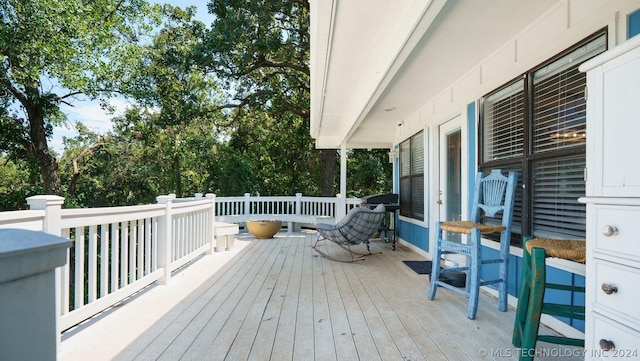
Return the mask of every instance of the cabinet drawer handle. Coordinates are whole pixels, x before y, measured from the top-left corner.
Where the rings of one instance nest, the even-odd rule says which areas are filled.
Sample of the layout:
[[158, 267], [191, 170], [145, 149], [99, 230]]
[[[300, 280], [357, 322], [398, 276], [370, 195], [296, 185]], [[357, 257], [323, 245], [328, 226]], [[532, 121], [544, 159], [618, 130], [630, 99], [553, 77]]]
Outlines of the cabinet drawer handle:
[[618, 234], [618, 229], [614, 226], [608, 225], [604, 225], [606, 226], [602, 227], [602, 234], [606, 237], [610, 237]]
[[602, 338], [599, 342], [599, 344], [600, 348], [604, 351], [609, 351], [615, 349], [615, 345], [612, 341], [603, 339]]
[[610, 295], [618, 292], [618, 288], [615, 285], [607, 283], [603, 283], [601, 286], [602, 290], [608, 295]]

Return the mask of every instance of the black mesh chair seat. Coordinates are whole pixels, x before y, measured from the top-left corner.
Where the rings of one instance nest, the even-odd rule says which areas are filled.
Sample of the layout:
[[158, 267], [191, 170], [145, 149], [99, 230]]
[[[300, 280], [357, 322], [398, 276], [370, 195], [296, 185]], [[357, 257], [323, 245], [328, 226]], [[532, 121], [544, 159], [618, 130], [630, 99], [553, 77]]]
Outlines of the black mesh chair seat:
[[[337, 224], [331, 224], [317, 223], [318, 238], [313, 248], [316, 252], [325, 257], [332, 260], [346, 262], [352, 262], [358, 260], [364, 260], [365, 256], [379, 252], [373, 252], [369, 251], [365, 253], [358, 252], [351, 249], [351, 246], [367, 243], [375, 235], [379, 228], [385, 215], [385, 206], [381, 203], [373, 210], [363, 207], [352, 208]], [[327, 240], [336, 244], [350, 253], [352, 259], [340, 259], [332, 257], [321, 251], [317, 248], [318, 242], [323, 240]]]

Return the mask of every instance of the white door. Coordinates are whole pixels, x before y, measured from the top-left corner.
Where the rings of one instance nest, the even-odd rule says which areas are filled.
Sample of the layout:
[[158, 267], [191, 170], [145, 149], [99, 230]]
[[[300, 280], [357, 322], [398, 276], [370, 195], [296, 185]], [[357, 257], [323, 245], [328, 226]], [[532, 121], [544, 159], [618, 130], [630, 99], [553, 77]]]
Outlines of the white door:
[[[462, 220], [462, 146], [461, 115], [440, 125], [439, 130], [439, 154], [438, 171], [439, 175], [437, 204], [439, 209], [437, 213], [440, 221]], [[460, 241], [460, 237], [453, 238], [449, 235], [448, 239], [454, 241]]]

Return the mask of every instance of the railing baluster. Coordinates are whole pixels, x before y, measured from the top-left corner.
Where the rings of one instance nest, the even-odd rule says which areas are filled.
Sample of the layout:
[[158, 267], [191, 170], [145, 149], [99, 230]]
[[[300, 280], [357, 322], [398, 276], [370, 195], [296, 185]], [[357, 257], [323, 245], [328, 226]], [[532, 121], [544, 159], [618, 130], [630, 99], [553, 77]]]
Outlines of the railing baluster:
[[152, 248], [151, 253], [151, 267], [150, 271], [152, 272], [158, 269], [158, 265], [159, 247], [158, 243], [159, 237], [159, 221], [157, 217], [152, 218], [151, 232], [152, 236], [151, 243], [152, 243], [151, 248]]
[[[61, 299], [62, 315], [69, 313], [70, 307], [70, 289], [71, 291], [70, 282], [70, 259], [71, 249], [67, 249], [67, 260], [64, 266], [59, 268], [61, 285], [62, 289], [61, 295]], [[70, 233], [68, 229], [62, 229], [61, 236], [66, 238], [70, 238]]]
[[84, 273], [85, 251], [85, 239], [83, 229], [83, 227], [78, 227], [74, 229], [75, 244], [74, 251], [75, 249], [74, 280], [74, 309], [80, 308], [84, 303]]
[[[97, 246], [98, 240], [97, 227], [94, 225], [88, 227], [88, 273], [87, 277], [88, 291], [88, 299], [87, 303], [91, 303], [97, 299], [97, 290], [98, 274], [97, 270], [98, 262], [98, 244]], [[84, 226], [83, 228], [83, 234], [84, 232]]]
[[145, 223], [145, 219], [139, 219], [138, 222], [138, 230], [137, 245], [138, 249], [137, 266], [137, 279], [141, 279], [144, 275], [144, 266], [145, 252], [146, 250], [144, 240]]
[[125, 287], [128, 283], [129, 279], [128, 272], [128, 258], [129, 260], [128, 252], [129, 254], [128, 245], [128, 222], [121, 222], [120, 227], [120, 238], [121, 244], [120, 249], [121, 253], [120, 264], [120, 287]]
[[100, 235], [100, 249], [101, 247], [100, 256], [100, 290], [99, 294], [101, 298], [108, 294], [108, 283], [109, 277], [108, 273], [109, 259], [109, 226], [106, 224], [102, 224], [100, 227], [101, 232]]
[[136, 279], [137, 271], [137, 267], [136, 263], [137, 257], [137, 246], [136, 248], [137, 240], [137, 220], [133, 220], [129, 222], [129, 276], [129, 283], [133, 283]]
[[118, 222], [113, 222], [115, 223], [111, 223], [111, 289], [109, 293], [112, 293], [119, 289], [119, 272], [118, 274], [119, 266], [119, 235]]
[[144, 235], [145, 233], [144, 246], [145, 251], [144, 262], [144, 271], [143, 275], [146, 275], [152, 272], [151, 266], [152, 262], [152, 258], [151, 237], [151, 228], [152, 218], [146, 218], [144, 221], [145, 226], [145, 230]]

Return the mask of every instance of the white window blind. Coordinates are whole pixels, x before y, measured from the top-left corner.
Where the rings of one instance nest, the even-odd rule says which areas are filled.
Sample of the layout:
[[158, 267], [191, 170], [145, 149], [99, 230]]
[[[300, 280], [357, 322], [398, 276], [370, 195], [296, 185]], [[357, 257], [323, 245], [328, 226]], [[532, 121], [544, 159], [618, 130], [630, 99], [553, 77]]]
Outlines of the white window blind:
[[601, 37], [571, 52], [559, 59], [533, 73], [533, 153], [567, 149], [582, 145], [586, 140], [586, 103], [584, 95], [586, 83], [586, 76], [578, 70], [578, 66], [584, 61], [605, 50], [605, 38]]
[[404, 216], [420, 220], [424, 220], [424, 162], [425, 158], [424, 133], [420, 132], [400, 144], [400, 214]]
[[524, 96], [524, 81], [520, 80], [512, 84], [485, 98], [483, 104], [484, 129], [483, 130], [483, 161], [488, 161], [521, 157], [523, 153], [523, 128], [525, 111]]
[[[576, 201], [585, 195], [585, 184], [584, 180], [586, 128], [586, 104], [585, 97], [586, 75], [577, 70], [580, 64], [606, 50], [606, 33], [601, 33], [556, 58], [528, 73], [522, 78], [489, 94], [482, 99], [481, 127], [482, 131], [480, 169], [486, 172], [495, 168], [515, 170], [519, 172], [519, 190], [516, 195], [513, 226], [512, 230], [516, 234], [547, 238], [570, 239], [585, 239], [585, 206]], [[519, 237], [512, 237], [512, 241], [518, 243]]]
[[546, 238], [584, 239], [585, 235], [586, 213], [585, 205], [578, 202], [578, 198], [585, 196], [585, 183], [583, 178], [585, 163], [585, 156], [573, 156], [552, 160], [533, 162], [533, 191], [534, 195], [533, 208], [533, 229], [535, 236]]

